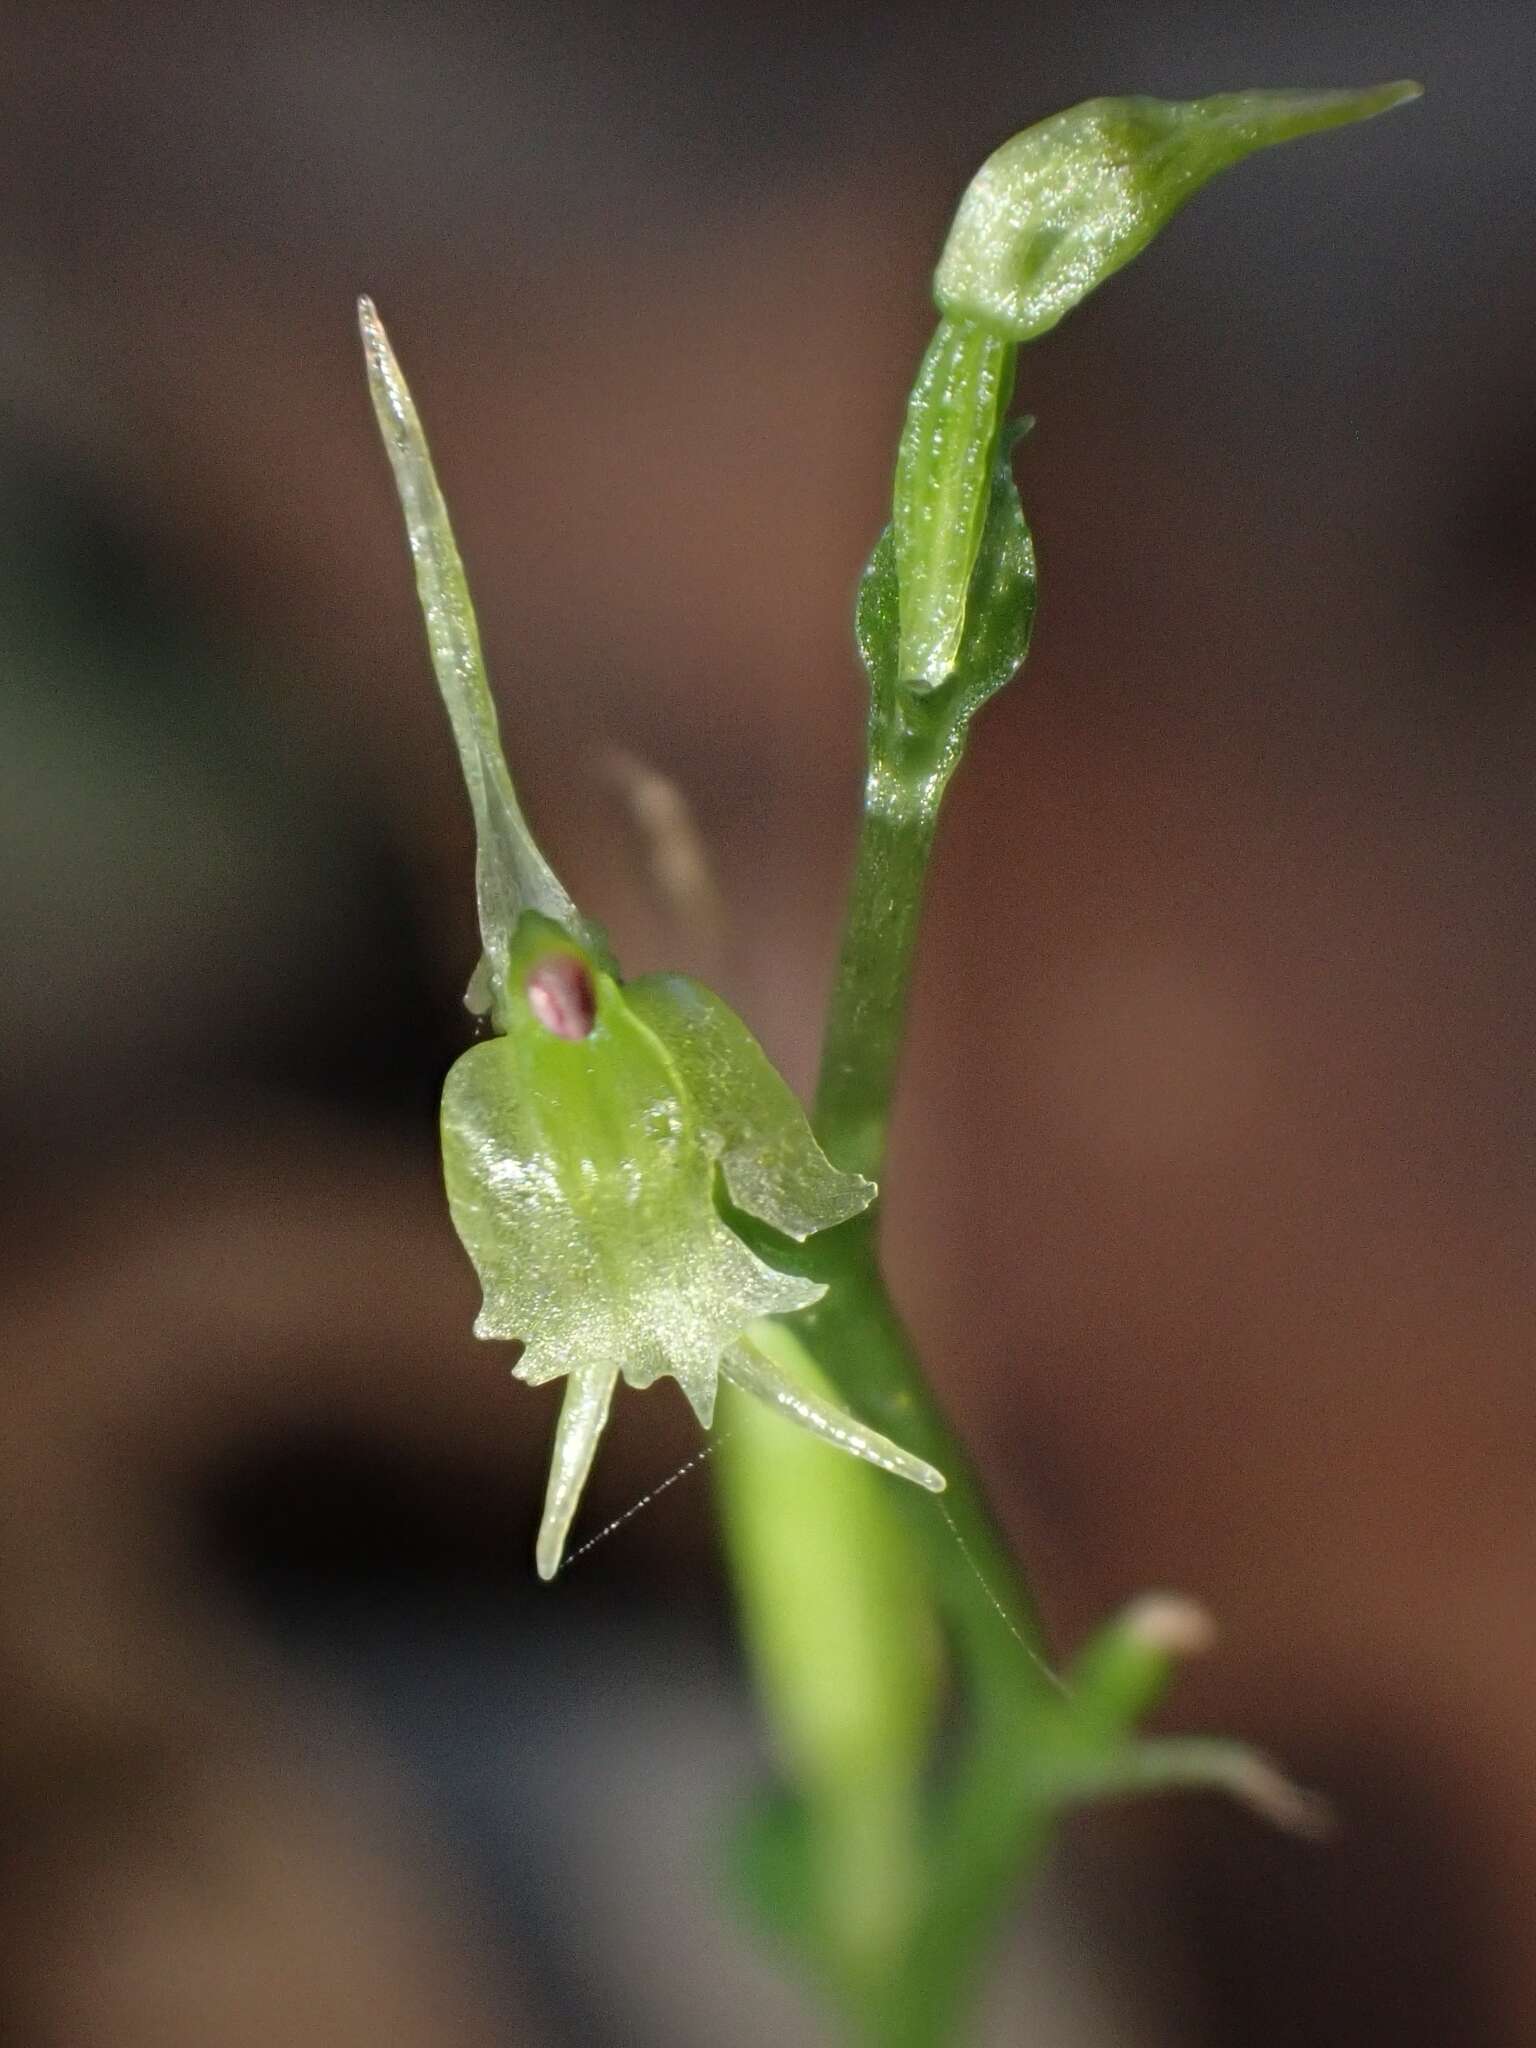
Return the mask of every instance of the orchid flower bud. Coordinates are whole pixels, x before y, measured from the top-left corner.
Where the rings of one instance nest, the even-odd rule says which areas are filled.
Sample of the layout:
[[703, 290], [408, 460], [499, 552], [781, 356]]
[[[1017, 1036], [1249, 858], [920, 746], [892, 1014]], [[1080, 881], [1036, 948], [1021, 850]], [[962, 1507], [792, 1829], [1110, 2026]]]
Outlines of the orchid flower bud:
[[1140, 252], [1177, 211], [1210, 177], [1258, 150], [1379, 114], [1420, 95], [1416, 83], [1402, 81], [1364, 90], [1316, 91], [1250, 90], [1179, 102], [1143, 96], [1092, 99], [1038, 123], [1004, 143], [982, 165], [961, 200], [934, 278], [934, 300], [945, 315], [978, 320], [1021, 344], [1044, 334], [1096, 287]]
[[1001, 423], [1011, 393], [1017, 347], [1043, 335], [1095, 288], [1142, 250], [1187, 199], [1215, 174], [1262, 148], [1372, 116], [1418, 96], [1418, 85], [1404, 81], [1361, 91], [1246, 91], [1175, 103], [1142, 96], [1088, 101], [1025, 129], [989, 156], [963, 195], [934, 276], [934, 296], [942, 317], [913, 390], [897, 460], [892, 520], [900, 591], [899, 680], [914, 692], [935, 691], [955, 673]]

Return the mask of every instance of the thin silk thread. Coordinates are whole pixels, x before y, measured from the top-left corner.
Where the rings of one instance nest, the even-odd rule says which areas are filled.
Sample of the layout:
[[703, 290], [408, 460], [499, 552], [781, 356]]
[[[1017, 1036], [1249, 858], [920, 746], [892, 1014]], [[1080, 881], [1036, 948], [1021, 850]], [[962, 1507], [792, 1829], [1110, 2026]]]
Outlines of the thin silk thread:
[[987, 1599], [1006, 1628], [1030, 1661], [1063, 1697], [1071, 1698], [1070, 1689], [1045, 1659], [1027, 1640], [983, 1574], [943, 1498], [938, 1496], [936, 1503], [965, 1561]]
[[[559, 1573], [565, 1576], [580, 1560], [653, 1504], [659, 1497], [708, 1460], [731, 1432], [721, 1431], [711, 1435], [699, 1450], [678, 1466], [670, 1474], [567, 1555]], [[1071, 1697], [1068, 1686], [1042, 1655], [1028, 1642], [982, 1572], [942, 1496], [935, 1502], [964, 1560], [999, 1619], [1032, 1664], [1063, 1697]]]
[[711, 1436], [700, 1450], [681, 1464], [666, 1478], [567, 1555], [561, 1567], [560, 1576], [564, 1576], [579, 1560], [656, 1501], [659, 1497], [709, 1458], [731, 1432], [721, 1431]]

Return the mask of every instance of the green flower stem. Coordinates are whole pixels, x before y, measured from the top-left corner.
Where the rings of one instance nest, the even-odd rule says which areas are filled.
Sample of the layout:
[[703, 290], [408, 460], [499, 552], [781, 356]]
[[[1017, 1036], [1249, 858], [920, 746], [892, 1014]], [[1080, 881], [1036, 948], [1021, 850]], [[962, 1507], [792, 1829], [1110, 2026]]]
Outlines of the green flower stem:
[[855, 890], [838, 973], [838, 999], [828, 1019], [813, 1121], [818, 1138], [834, 1164], [876, 1180], [884, 1157], [893, 1091], [904, 1034], [906, 997], [920, 919], [920, 890], [911, 889], [911, 876], [925, 872], [935, 832], [937, 807], [912, 802], [903, 785], [877, 791], [881, 770], [870, 773], [872, 800], [864, 812], [857, 849]]
[[[879, 1179], [906, 1021], [907, 1000], [928, 865], [943, 796], [963, 751], [971, 706], [951, 685], [923, 695], [903, 689], [873, 693], [865, 800], [846, 927], [831, 1001], [813, 1118], [815, 1132], [835, 1166]], [[982, 1499], [971, 1465], [929, 1389], [879, 1268], [877, 1208], [807, 1244], [807, 1270], [829, 1289], [821, 1301], [795, 1319], [796, 1333], [854, 1411], [942, 1470], [949, 1484], [941, 1506], [928, 1498], [899, 1503], [918, 1531], [936, 1594], [981, 1698], [993, 1697], [992, 1682], [1006, 1678], [1009, 1697], [1035, 1693], [1044, 1685], [1042, 1635], [1035, 1606]]]
[[[963, 1742], [931, 1817], [926, 1887], [907, 1937], [863, 2012], [869, 2039], [881, 2048], [931, 2048], [954, 2039], [1012, 1899], [1047, 1845], [1069, 1787], [1096, 1797], [1187, 1768], [1198, 1781], [1228, 1783], [1246, 1769], [1234, 1744], [1197, 1757], [1140, 1759], [1127, 1737], [1170, 1682], [1176, 1660], [1136, 1607], [1095, 1636], [1074, 1664], [1066, 1692], [1048, 1675], [1036, 1604], [990, 1514], [972, 1467], [930, 1391], [879, 1267], [877, 1206], [807, 1245], [806, 1270], [828, 1285], [824, 1299], [794, 1318], [794, 1334], [853, 1409], [944, 1471], [950, 1485], [939, 1503], [907, 1489], [891, 1489], [891, 1508], [905, 1519], [959, 1663], [967, 1714]], [[844, 940], [832, 996], [814, 1122], [828, 1156], [842, 1169], [879, 1177], [904, 1031], [908, 990], [929, 858], [942, 799], [963, 751], [974, 703], [951, 687], [924, 696], [902, 688], [874, 691], [869, 738], [870, 768]]]
[[[955, 1653], [965, 1708], [964, 1734], [948, 1774], [929, 1800], [924, 1878], [909, 1925], [876, 1966], [835, 1970], [847, 2006], [876, 2048], [937, 2048], [956, 2039], [1012, 1900], [1045, 1849], [1060, 1813], [1073, 1803], [1183, 1785], [1225, 1790], [1287, 1826], [1313, 1828], [1318, 1810], [1263, 1759], [1235, 1742], [1136, 1740], [1135, 1725], [1161, 1700], [1181, 1657], [1200, 1647], [1209, 1625], [1191, 1605], [1163, 1598], [1137, 1602], [1087, 1643], [1062, 1684], [1049, 1673], [1036, 1605], [990, 1513], [972, 1467], [928, 1387], [879, 1265], [878, 1206], [808, 1241], [797, 1267], [828, 1288], [821, 1300], [791, 1319], [793, 1341], [856, 1413], [944, 1472], [949, 1488], [938, 1501], [911, 1488], [886, 1488]], [[942, 798], [963, 751], [976, 699], [952, 682], [935, 691], [874, 689], [865, 806], [813, 1120], [826, 1154], [841, 1169], [878, 1179], [883, 1163], [926, 874]], [[812, 1840], [834, 1832], [846, 1840], [878, 1820], [901, 1835], [889, 1803], [890, 1779], [866, 1790], [818, 1787], [797, 1776]], [[807, 1606], [825, 1605], [828, 1577], [846, 1566], [828, 1545]], [[871, 1692], [869, 1727], [879, 1726]]]
[[868, 2038], [875, 2048], [950, 2048], [966, 2039], [965, 2023], [1012, 1906], [1048, 1846], [1055, 1813], [1037, 1799], [1026, 1804], [1003, 1793], [1005, 1759], [979, 1750], [967, 1774], [967, 1807], [936, 1846], [931, 1864], [927, 1909], [913, 1929], [897, 1969], [888, 1978], [868, 2013]]
[[[779, 1893], [797, 1942], [831, 1981], [841, 2004], [861, 2010], [902, 1951], [926, 1889], [921, 1788], [940, 1710], [942, 1671], [937, 1627], [921, 1594], [922, 1569], [886, 1478], [852, 1459], [832, 1457], [806, 1433], [729, 1385], [722, 1389], [720, 1449], [714, 1467], [724, 1512], [722, 1518], [759, 1693], [783, 1771], [799, 1796], [798, 1865]], [[819, 1378], [792, 1329], [760, 1324], [753, 1338], [806, 1388], [817, 1392]]]
[[882, 1167], [898, 1065], [905, 1029], [907, 995], [921, 914], [923, 889], [943, 795], [963, 750], [969, 708], [950, 684], [926, 695], [906, 690], [875, 694], [868, 737], [869, 763], [848, 913], [826, 1028], [813, 1115], [815, 1132], [833, 1164], [877, 1181]]
[[893, 1500], [919, 1547], [931, 1591], [951, 1631], [977, 1706], [1004, 1701], [1010, 1728], [1017, 1703], [1056, 1690], [1046, 1670], [1039, 1615], [987, 1510], [973, 1468], [923, 1378], [913, 1345], [887, 1291], [878, 1263], [876, 1229], [862, 1217], [807, 1246], [806, 1272], [829, 1287], [822, 1300], [793, 1319], [795, 1336], [851, 1409], [888, 1434], [899, 1429], [901, 1440], [946, 1475], [947, 1490], [938, 1500], [909, 1488]]
[[[795, 1887], [816, 1897], [833, 1853], [863, 1861], [871, 1842], [919, 1841], [921, 1881], [909, 1890], [910, 1906], [873, 1946], [833, 1935], [834, 1915], [818, 1913], [820, 1933], [789, 1931], [866, 2039], [882, 2048], [934, 2048], [953, 2040], [1015, 1886], [1044, 1842], [1053, 1810], [1020, 1771], [1040, 1717], [1058, 1712], [1062, 1698], [1047, 1670], [1039, 1616], [988, 1510], [971, 1464], [929, 1390], [878, 1264], [877, 1207], [794, 1248], [794, 1269], [827, 1288], [782, 1334], [856, 1414], [944, 1472], [948, 1489], [939, 1499], [853, 1472], [904, 1540], [907, 1612], [920, 1633], [940, 1621], [955, 1659], [964, 1712], [962, 1742], [940, 1784], [932, 1783], [931, 1759], [892, 1751], [884, 1691], [910, 1685], [911, 1651], [855, 1660], [862, 1684], [837, 1649], [855, 1589], [868, 1575], [863, 1524], [839, 1519], [830, 1495], [850, 1482], [833, 1460], [801, 1461], [794, 1516], [816, 1518], [817, 1569], [800, 1575], [770, 1448], [734, 1437], [720, 1457], [723, 1516], [755, 1663], [804, 1829]], [[899, 684], [889, 539], [865, 579], [860, 635], [872, 681], [864, 803], [846, 930], [828, 1022], [813, 1126], [833, 1166], [875, 1179], [883, 1166], [927, 870], [940, 808], [976, 709], [1022, 658], [1033, 607], [1032, 558], [999, 442], [993, 382], [980, 380], [970, 429], [986, 451], [993, 497], [972, 586], [973, 617], [958, 673], [930, 689]], [[863, 1728], [858, 1764], [818, 1770], [805, 1750], [806, 1706], [827, 1683], [829, 1659]], [[751, 1219], [732, 1219], [751, 1243]]]
[[[807, 1272], [828, 1285], [824, 1299], [794, 1318], [794, 1334], [853, 1409], [944, 1471], [949, 1485], [941, 1501], [891, 1487], [890, 1509], [904, 1518], [956, 1656], [967, 1710], [964, 1741], [930, 1819], [927, 1871], [919, 1911], [861, 2007], [867, 2038], [885, 2048], [928, 2048], [953, 2040], [1009, 1903], [1047, 1839], [1053, 1810], [1019, 1771], [1040, 1719], [1058, 1712], [1062, 1700], [1046, 1669], [1043, 1634], [1034, 1602], [987, 1507], [973, 1468], [930, 1391], [879, 1267], [877, 1209], [813, 1240], [805, 1248]], [[844, 942], [831, 1005], [814, 1121], [820, 1141], [836, 1165], [876, 1177], [882, 1167], [926, 874], [942, 797], [963, 750], [971, 705], [946, 687], [934, 693], [877, 692], [870, 730], [870, 769]]]

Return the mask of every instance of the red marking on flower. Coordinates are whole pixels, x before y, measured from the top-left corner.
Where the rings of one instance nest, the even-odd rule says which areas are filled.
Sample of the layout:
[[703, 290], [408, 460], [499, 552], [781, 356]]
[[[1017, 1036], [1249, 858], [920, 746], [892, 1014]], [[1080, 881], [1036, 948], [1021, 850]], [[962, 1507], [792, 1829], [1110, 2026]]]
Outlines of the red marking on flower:
[[569, 954], [550, 954], [536, 963], [529, 971], [524, 984], [529, 1005], [538, 1021], [549, 1031], [567, 1040], [578, 1041], [591, 1034], [596, 1020], [596, 991], [584, 962]]

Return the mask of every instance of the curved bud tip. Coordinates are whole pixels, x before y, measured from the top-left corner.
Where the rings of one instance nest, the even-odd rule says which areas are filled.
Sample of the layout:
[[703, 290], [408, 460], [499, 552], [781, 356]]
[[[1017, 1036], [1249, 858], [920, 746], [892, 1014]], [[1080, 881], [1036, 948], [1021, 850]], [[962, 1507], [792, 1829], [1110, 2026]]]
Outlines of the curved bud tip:
[[1362, 90], [1248, 90], [1177, 102], [1142, 96], [1092, 99], [1038, 123], [1005, 142], [984, 164], [963, 196], [934, 277], [935, 300], [944, 314], [980, 320], [1018, 343], [1044, 334], [1103, 281], [1139, 253], [1182, 205], [1213, 175], [1263, 148], [1373, 117], [1420, 96], [1418, 82], [1402, 80]]

